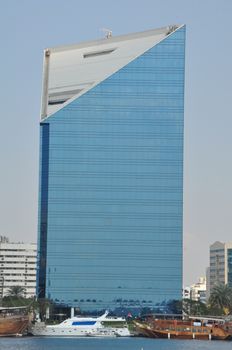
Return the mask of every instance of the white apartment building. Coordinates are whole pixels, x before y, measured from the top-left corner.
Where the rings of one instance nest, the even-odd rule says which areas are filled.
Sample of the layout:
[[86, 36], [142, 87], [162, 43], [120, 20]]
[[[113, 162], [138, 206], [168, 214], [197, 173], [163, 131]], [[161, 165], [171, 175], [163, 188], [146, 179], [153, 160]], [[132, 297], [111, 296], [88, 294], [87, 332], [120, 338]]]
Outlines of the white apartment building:
[[196, 301], [206, 302], [206, 278], [204, 277], [200, 277], [197, 283], [191, 285], [190, 290], [190, 299]]
[[191, 287], [187, 286], [183, 288], [182, 293], [182, 298], [185, 299], [190, 299], [190, 288]]
[[10, 243], [7, 238], [1, 236], [0, 239], [0, 297], [7, 296], [9, 288], [13, 286], [20, 286], [25, 288], [24, 297], [31, 297], [35, 296], [36, 290], [36, 271], [37, 249], [37, 245], [33, 243]]
[[183, 290], [183, 299], [189, 299], [195, 301], [200, 301], [204, 303], [206, 302], [206, 279], [205, 277], [201, 277], [197, 280], [199, 281], [195, 283], [190, 286], [186, 286]]

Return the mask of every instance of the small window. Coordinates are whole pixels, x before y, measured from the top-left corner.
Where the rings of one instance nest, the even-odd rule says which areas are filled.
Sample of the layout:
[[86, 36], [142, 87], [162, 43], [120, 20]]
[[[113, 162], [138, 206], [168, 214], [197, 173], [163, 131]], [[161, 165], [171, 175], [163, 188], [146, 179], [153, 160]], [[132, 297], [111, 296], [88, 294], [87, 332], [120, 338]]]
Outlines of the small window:
[[65, 99], [63, 100], [49, 101], [48, 104], [51, 105], [63, 104], [64, 103], [68, 100]]
[[100, 56], [104, 55], [109, 54], [115, 51], [117, 49], [113, 48], [115, 49], [104, 50], [96, 52], [95, 50], [95, 52], [91, 52], [84, 54], [83, 53], [83, 58], [88, 58], [93, 57]]
[[49, 93], [48, 101], [48, 105], [57, 105], [65, 103], [67, 101], [75, 95], [79, 94], [83, 89], [76, 89], [74, 90], [66, 91], [55, 93]]

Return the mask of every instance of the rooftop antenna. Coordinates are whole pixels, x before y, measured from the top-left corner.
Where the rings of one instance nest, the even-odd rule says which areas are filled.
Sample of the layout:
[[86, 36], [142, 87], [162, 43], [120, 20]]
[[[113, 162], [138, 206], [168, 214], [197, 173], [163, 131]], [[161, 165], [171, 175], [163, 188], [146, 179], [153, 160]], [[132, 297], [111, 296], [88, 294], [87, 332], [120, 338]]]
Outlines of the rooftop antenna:
[[171, 25], [167, 27], [167, 33], [166, 34], [168, 35], [174, 31], [179, 27], [175, 25]]
[[105, 33], [105, 37], [108, 39], [112, 37], [112, 30], [106, 28], [102, 28], [99, 30]]

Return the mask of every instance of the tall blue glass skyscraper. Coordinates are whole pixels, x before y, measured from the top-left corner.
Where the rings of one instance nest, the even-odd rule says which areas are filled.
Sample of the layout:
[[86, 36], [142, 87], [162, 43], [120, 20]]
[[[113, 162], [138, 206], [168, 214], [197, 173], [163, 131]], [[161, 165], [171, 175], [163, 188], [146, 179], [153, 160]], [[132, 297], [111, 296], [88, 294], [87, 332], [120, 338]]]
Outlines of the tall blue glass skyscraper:
[[45, 50], [41, 122], [39, 211], [39, 238], [38, 243], [39, 255], [37, 287], [38, 296], [50, 298], [56, 303], [80, 308], [87, 311], [105, 309], [154, 307], [158, 303], [181, 298], [182, 288], [182, 228], [183, 206], [183, 155], [185, 26], [171, 26], [164, 28], [116, 37], [109, 35], [105, 39], [81, 44]]

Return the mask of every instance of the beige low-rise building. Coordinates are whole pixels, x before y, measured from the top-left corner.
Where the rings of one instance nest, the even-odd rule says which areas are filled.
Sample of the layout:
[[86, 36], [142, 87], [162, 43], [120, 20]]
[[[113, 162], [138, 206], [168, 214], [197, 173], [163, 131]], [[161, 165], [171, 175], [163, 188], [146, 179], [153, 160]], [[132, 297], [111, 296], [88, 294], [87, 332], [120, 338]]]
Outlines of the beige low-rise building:
[[227, 284], [232, 285], [232, 242], [227, 243], [223, 243], [221, 242], [217, 241], [211, 245], [210, 248], [210, 256], [209, 277], [210, 281], [209, 282], [209, 292], [206, 294], [210, 295], [210, 292], [215, 285], [219, 285], [220, 284], [225, 285]]

